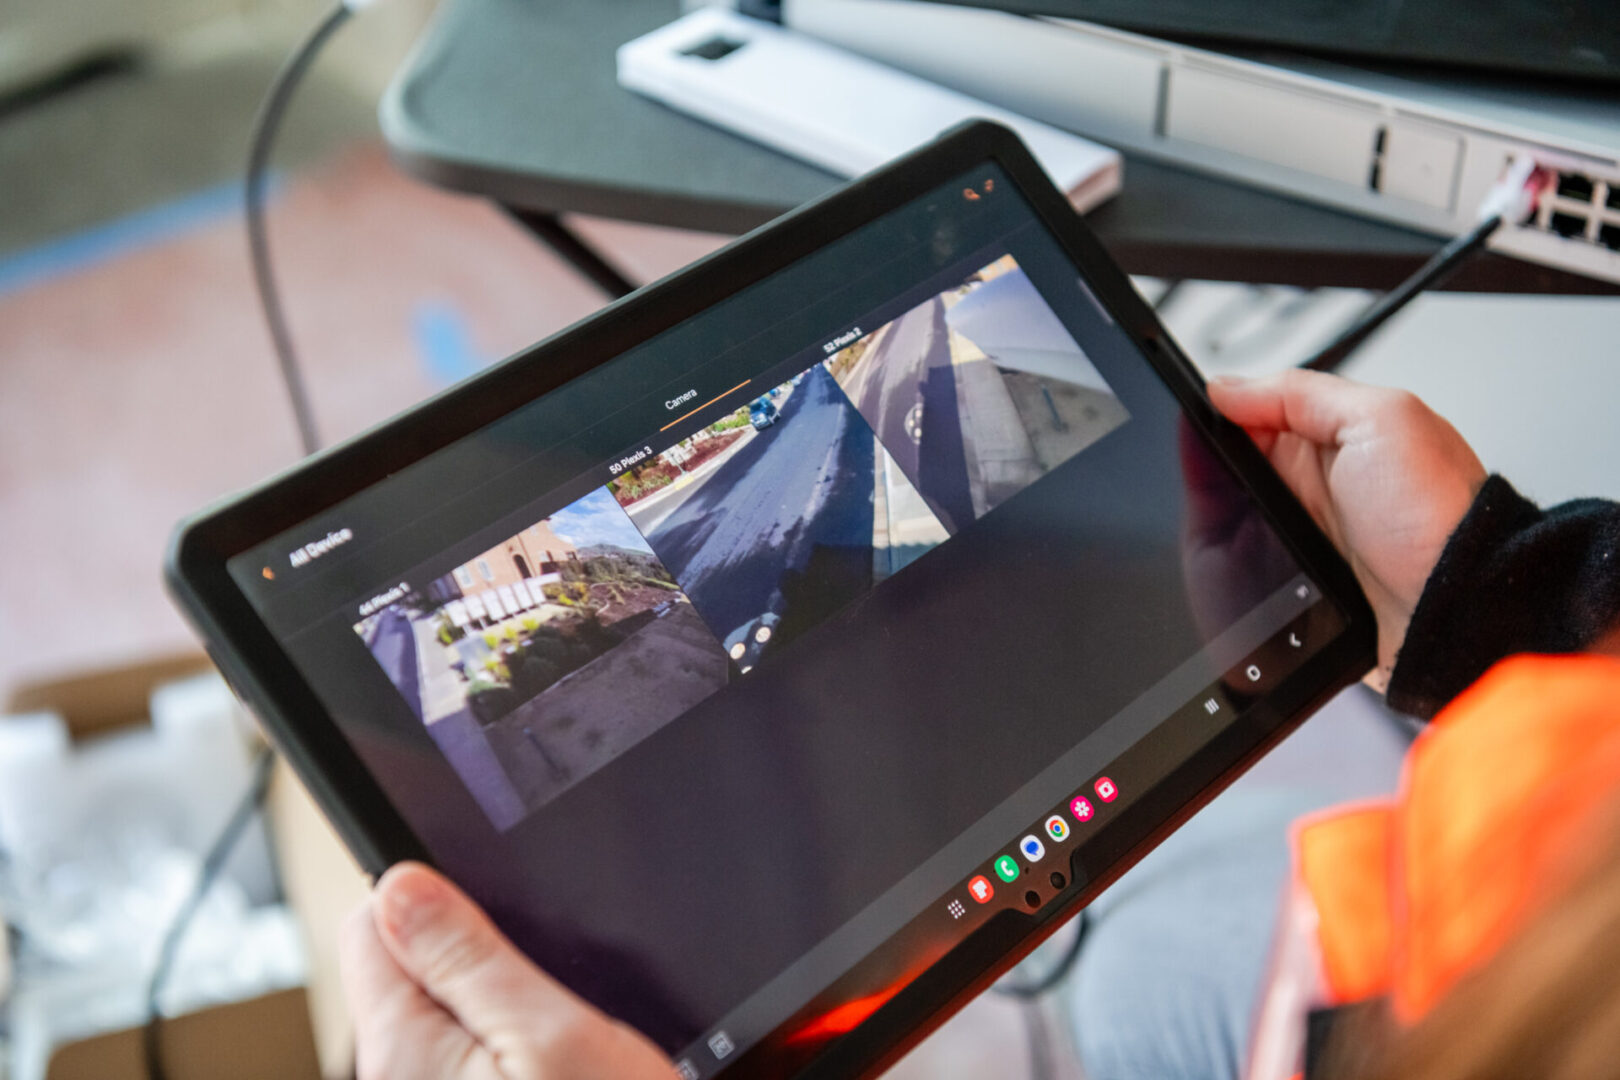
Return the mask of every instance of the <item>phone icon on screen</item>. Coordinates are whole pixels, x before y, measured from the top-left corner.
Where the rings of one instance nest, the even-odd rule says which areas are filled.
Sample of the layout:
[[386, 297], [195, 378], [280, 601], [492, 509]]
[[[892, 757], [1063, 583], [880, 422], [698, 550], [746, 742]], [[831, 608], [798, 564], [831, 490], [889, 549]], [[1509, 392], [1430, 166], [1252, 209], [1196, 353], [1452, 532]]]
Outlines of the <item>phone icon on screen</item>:
[[1017, 879], [1021, 872], [1019, 865], [1011, 856], [1004, 855], [997, 858], [994, 865], [995, 870], [999, 877], [1005, 882], [1011, 883]]

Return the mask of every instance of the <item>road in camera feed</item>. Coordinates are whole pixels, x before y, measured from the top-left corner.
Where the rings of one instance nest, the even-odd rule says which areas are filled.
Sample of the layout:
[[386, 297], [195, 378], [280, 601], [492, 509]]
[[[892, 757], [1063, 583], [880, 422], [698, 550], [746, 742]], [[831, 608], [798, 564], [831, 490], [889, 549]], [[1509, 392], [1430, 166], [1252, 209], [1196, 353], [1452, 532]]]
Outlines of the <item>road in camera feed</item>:
[[1016, 263], [1008, 255], [981, 269], [963, 285], [930, 298], [843, 352], [832, 362], [838, 381], [947, 529], [956, 532], [1128, 419], [1125, 409]]
[[690, 604], [679, 598], [661, 604], [652, 620], [585, 665], [484, 728], [484, 734], [527, 810], [535, 810], [726, 684], [728, 673], [726, 658]]
[[629, 506], [631, 516], [717, 636], [731, 645], [739, 631], [753, 635], [762, 624], [771, 627], [767, 649], [774, 650], [870, 588], [874, 582], [874, 469], [877, 454], [873, 436], [825, 368], [818, 365], [805, 372], [798, 387], [782, 386], [776, 421], [739, 445], [719, 466], [700, 471], [688, 485]]

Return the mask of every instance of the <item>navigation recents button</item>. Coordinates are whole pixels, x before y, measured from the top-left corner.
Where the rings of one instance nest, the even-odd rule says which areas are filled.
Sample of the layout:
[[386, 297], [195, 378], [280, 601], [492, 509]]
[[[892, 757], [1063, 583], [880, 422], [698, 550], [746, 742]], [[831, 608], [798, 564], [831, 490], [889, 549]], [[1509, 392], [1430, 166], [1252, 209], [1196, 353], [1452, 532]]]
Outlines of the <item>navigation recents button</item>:
[[1206, 732], [1214, 727], [1223, 726], [1233, 721], [1241, 711], [1241, 699], [1235, 699], [1224, 683], [1218, 682], [1206, 687], [1194, 696], [1173, 715], [1177, 723], [1190, 726], [1195, 730]]

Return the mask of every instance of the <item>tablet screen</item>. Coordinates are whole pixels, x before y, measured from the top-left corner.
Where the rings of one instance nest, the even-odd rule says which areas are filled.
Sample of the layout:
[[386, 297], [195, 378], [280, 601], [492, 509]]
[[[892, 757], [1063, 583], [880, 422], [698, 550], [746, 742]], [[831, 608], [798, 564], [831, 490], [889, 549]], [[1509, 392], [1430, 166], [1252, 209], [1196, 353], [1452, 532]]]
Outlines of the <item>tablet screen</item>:
[[687, 1076], [712, 1076], [763, 1045], [786, 1060], [811, 1056], [1001, 909], [1036, 910], [1107, 863], [1087, 845], [1272, 684], [1339, 632], [1344, 618], [1320, 593], [1004, 173], [987, 163], [659, 334], [229, 563], [231, 572], [425, 848], [550, 973], [668, 1049]]

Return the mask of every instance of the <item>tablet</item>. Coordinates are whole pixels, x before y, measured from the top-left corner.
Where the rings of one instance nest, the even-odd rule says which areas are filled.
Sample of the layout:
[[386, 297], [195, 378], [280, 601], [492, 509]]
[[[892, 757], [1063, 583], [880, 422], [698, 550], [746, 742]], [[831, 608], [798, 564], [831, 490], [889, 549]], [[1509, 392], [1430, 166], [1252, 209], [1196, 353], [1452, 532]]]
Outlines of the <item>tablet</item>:
[[1372, 666], [1374, 622], [1349, 570], [1243, 433], [1213, 413], [1196, 372], [1013, 134], [982, 122], [962, 128], [297, 468], [182, 525], [170, 550], [169, 583], [211, 651], [369, 872], [415, 857], [452, 876], [547, 972], [667, 1050], [682, 1077], [851, 1076], [877, 1071], [1029, 951], [1313, 709]]

